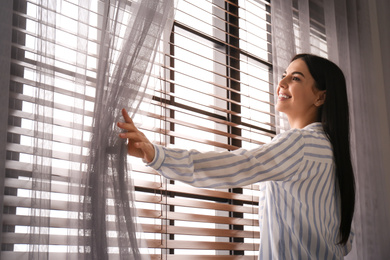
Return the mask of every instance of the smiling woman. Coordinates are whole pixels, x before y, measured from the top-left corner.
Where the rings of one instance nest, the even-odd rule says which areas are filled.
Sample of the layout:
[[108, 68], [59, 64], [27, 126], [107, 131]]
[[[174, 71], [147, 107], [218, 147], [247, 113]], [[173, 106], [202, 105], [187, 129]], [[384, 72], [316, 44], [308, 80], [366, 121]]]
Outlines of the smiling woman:
[[[135, 125], [124, 109], [122, 112], [125, 122], [118, 122], [118, 126], [125, 131], [118, 136], [128, 140], [128, 154], [144, 159], [148, 166], [156, 170], [163, 176], [171, 180], [179, 180], [190, 185], [203, 188], [235, 188], [259, 182], [261, 194], [259, 200], [259, 223], [261, 235], [260, 240], [259, 259], [342, 259], [351, 250], [353, 235], [351, 224], [354, 210], [355, 194], [354, 179], [349, 148], [349, 136], [348, 103], [344, 76], [340, 69], [329, 60], [309, 54], [302, 54], [294, 57], [278, 87], [278, 92], [282, 97], [279, 106], [287, 115], [294, 128], [277, 136], [270, 142], [252, 150], [238, 149], [233, 152], [225, 151], [200, 152], [194, 149], [190, 150], [153, 145]], [[324, 106], [325, 110], [335, 103], [346, 110], [325, 114], [319, 107]], [[325, 90], [333, 93], [335, 88], [340, 95], [336, 100], [332, 94], [325, 98]], [[339, 121], [345, 121], [334, 133], [332, 126]], [[334, 80], [318, 81], [333, 74]]]

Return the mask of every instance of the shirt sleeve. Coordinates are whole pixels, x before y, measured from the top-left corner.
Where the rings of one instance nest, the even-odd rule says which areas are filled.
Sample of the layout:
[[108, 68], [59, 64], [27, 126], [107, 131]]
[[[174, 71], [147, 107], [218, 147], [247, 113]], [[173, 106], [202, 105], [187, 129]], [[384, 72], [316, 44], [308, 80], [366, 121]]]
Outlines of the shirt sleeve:
[[277, 136], [269, 143], [252, 150], [239, 149], [232, 152], [227, 151], [223, 152], [208, 152], [202, 153], [195, 150], [173, 149], [155, 145], [155, 159], [147, 165], [152, 167], [165, 177], [169, 179], [179, 180], [193, 186], [207, 188], [229, 188], [243, 186], [261, 181], [276, 180], [284, 180], [297, 172], [303, 159], [304, 153], [304, 138], [299, 130], [293, 129]]

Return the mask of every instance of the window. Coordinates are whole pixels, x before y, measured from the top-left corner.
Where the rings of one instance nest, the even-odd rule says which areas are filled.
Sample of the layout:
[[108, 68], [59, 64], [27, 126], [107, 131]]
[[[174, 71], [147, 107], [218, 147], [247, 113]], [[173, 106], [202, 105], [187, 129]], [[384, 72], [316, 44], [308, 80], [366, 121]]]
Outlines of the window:
[[[78, 204], [78, 198], [72, 194], [72, 182], [77, 182], [77, 178], [72, 180], [71, 171], [81, 176], [86, 169], [95, 95], [94, 85], [96, 81], [96, 46], [97, 3], [88, 11], [69, 1], [53, 4], [50, 10], [41, 8], [38, 1], [14, 0], [13, 4], [11, 66], [7, 141], [3, 219], [2, 250], [1, 257], [5, 259], [28, 258], [28, 247], [41, 247], [41, 252], [52, 252], [54, 257], [58, 254], [77, 252], [77, 244], [71, 241], [77, 234], [77, 225], [73, 222], [78, 216], [68, 208]], [[56, 28], [50, 23], [42, 24], [41, 29], [51, 31], [53, 36], [44, 43], [48, 45], [55, 45], [55, 52], [44, 57], [37, 51], [38, 26], [36, 13], [46, 11], [48, 16], [56, 16]], [[76, 37], [78, 16], [80, 11], [86, 11], [91, 19], [90, 28], [90, 38], [84, 38], [89, 47], [87, 53], [79, 51]], [[87, 84], [79, 85], [73, 83], [77, 73], [81, 73], [77, 66], [83, 56], [89, 67], [85, 74]], [[42, 223], [46, 227], [39, 231], [46, 236], [47, 241], [37, 241], [27, 235], [29, 231], [35, 228], [35, 221]], [[36, 117], [35, 109], [42, 109], [48, 113], [43, 117]], [[37, 83], [37, 77], [45, 78], [46, 89]], [[36, 70], [38, 63], [44, 63], [50, 70]], [[33, 185], [41, 185], [39, 193], [31, 190]], [[35, 161], [42, 161], [40, 169], [33, 167]]]
[[[248, 149], [269, 141], [275, 135], [271, 55], [270, 16], [270, 5], [265, 1], [196, 1], [178, 1], [173, 30], [169, 40], [168, 53], [161, 53], [160, 62], [163, 68], [156, 68], [152, 85], [156, 86], [151, 103], [141, 108], [141, 112], [135, 119], [146, 132], [149, 138], [168, 147], [176, 147], [206, 151], [232, 150], [243, 147]], [[144, 167], [141, 161], [133, 158], [133, 166], [137, 198], [144, 198], [139, 200], [140, 217], [147, 237], [158, 245], [151, 252], [154, 256], [166, 255], [168, 259], [197, 259], [201, 256], [220, 256], [220, 259], [234, 259], [235, 255], [245, 255], [250, 259], [256, 259], [258, 254], [259, 232], [257, 212], [258, 196], [258, 185], [252, 185], [247, 187], [224, 190], [194, 188], [177, 181], [166, 181], [154, 172]], [[154, 233], [157, 228], [162, 233]], [[158, 78], [164, 78], [158, 84]], [[156, 205], [153, 201], [160, 201]]]

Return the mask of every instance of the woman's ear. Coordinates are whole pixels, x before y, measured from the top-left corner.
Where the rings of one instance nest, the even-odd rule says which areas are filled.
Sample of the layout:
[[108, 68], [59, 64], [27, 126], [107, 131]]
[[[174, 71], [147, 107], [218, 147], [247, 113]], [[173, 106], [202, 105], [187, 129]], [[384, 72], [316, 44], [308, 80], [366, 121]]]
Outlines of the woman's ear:
[[320, 106], [324, 104], [326, 97], [326, 90], [322, 90], [324, 91], [318, 91], [317, 95], [317, 99], [315, 103], [315, 106], [319, 107]]

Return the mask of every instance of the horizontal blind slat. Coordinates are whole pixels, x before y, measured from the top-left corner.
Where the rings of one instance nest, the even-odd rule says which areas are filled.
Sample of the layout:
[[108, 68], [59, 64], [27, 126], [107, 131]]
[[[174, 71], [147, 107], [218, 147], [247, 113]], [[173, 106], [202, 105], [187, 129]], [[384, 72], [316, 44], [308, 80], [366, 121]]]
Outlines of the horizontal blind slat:
[[27, 119], [29, 120], [52, 125], [56, 125], [74, 129], [77, 130], [89, 132], [92, 132], [92, 126], [77, 123], [50, 117], [37, 116], [32, 113], [29, 113], [24, 111], [12, 109], [9, 109], [9, 116], [12, 116], [23, 119]]
[[[43, 139], [44, 137], [44, 132], [40, 131], [36, 131], [29, 129], [16, 126], [9, 126], [8, 129], [8, 133], [16, 134], [33, 138], [34, 137], [39, 139]], [[56, 142], [73, 145], [83, 147], [89, 147], [90, 143], [89, 141], [85, 141], [74, 137], [61, 136], [59, 135], [53, 134], [52, 141]]]
[[161, 247], [167, 246], [167, 248], [176, 249], [199, 249], [222, 250], [251, 250], [255, 251], [259, 249], [258, 244], [235, 243], [233, 242], [211, 242], [189, 241], [182, 241], [174, 240], [162, 241], [162, 245], [157, 244], [161, 241], [155, 240], [156, 244], [151, 244], [152, 240], [148, 240], [148, 246], [157, 248], [163, 246]]
[[[135, 197], [136, 201], [139, 202], [178, 206], [193, 208], [204, 209], [210, 209], [231, 212], [257, 214], [259, 211], [251, 206], [245, 206], [233, 205], [225, 203], [218, 203], [195, 200], [180, 198], [169, 198], [165, 199], [158, 195], [140, 194], [142, 192], [136, 192]], [[68, 211], [77, 211], [81, 206], [81, 204], [77, 202], [59, 200], [54, 199], [50, 200], [44, 199], [34, 199], [34, 201], [45, 202], [41, 205], [48, 205], [47, 209], [51, 210]], [[14, 196], [8, 195], [4, 195], [4, 205], [14, 207], [18, 207], [33, 208], [32, 205], [31, 198]], [[14, 188], [14, 186], [10, 185], [5, 186]], [[20, 189], [27, 188], [22, 186], [21, 185]], [[111, 212], [113, 212], [113, 208], [111, 208]], [[7, 184], [11, 183], [8, 180]]]
[[[225, 250], [254, 250], [258, 249], [258, 245], [252, 245], [243, 243], [225, 242], [213, 242], [209, 241], [205, 242], [199, 241], [186, 241], [158, 240], [146, 239], [146, 244], [151, 248], [163, 248], [166, 244], [167, 248], [178, 249], [202, 249]], [[82, 238], [74, 236], [50, 235], [50, 239], [49, 241], [50, 245], [82, 245]], [[3, 238], [5, 243], [16, 244], [29, 244], [31, 240], [30, 239], [29, 235], [25, 234], [10, 233], [4, 234]], [[117, 244], [114, 238], [108, 238], [108, 246], [113, 246]]]
[[[45, 89], [46, 89], [55, 93], [57, 93], [81, 99], [87, 101], [92, 102], [96, 101], [94, 97], [89, 95], [83, 94], [54, 86], [51, 86], [45, 85]], [[12, 82], [24, 84], [37, 88], [38, 82], [29, 79], [14, 75], [11, 75], [11, 84]], [[90, 85], [88, 87], [95, 88], [94, 86]], [[27, 66], [28, 63], [23, 64]]]
[[150, 255], [152, 256], [151, 260], [200, 260], [198, 259], [207, 260], [257, 260], [257, 256], [243, 255], [203, 255], [205, 254], [199, 255], [195, 254], [191, 255], [186, 255], [174, 254], [176, 255], [171, 254], [171, 255], [160, 255]]
[[[171, 234], [187, 235], [208, 236], [228, 237], [247, 238], [259, 238], [260, 233], [257, 231], [253, 231], [233, 230], [229, 229], [209, 228], [205, 228], [182, 226], [167, 226], [159, 224], [140, 224], [141, 230], [146, 233]], [[79, 223], [77, 219], [73, 219], [57, 218], [52, 217], [48, 227], [50, 228], [65, 229], [71, 229], [73, 230], [79, 228]], [[4, 214], [4, 225], [19, 226], [30, 226], [31, 221], [30, 218], [31, 217], [19, 215], [12, 215]], [[106, 222], [108, 231], [112, 230], [113, 232], [115, 229], [115, 223], [111, 221]], [[43, 221], [48, 218], [42, 217]], [[256, 225], [255, 221], [253, 225]]]
[[[197, 260], [201, 259], [206, 260], [257, 260], [257, 256], [221, 255], [195, 255], [197, 254], [191, 255], [184, 255], [176, 254], [178, 255], [168, 254], [169, 255], [163, 254], [150, 254], [150, 259], [153, 260]], [[12, 252], [2, 251], [0, 255], [2, 259], [9, 259], [28, 260], [30, 255], [26, 252]], [[75, 253], [65, 253], [67, 254], [61, 253], [52, 252], [49, 254], [50, 258], [48, 259], [63, 260], [79, 260], [79, 254]], [[121, 260], [119, 255], [114, 253], [110, 254], [110, 260]]]
[[[258, 197], [241, 194], [232, 193], [227, 191], [212, 190], [192, 187], [177, 185], [170, 184], [166, 185], [166, 186], [160, 183], [135, 179], [134, 182], [135, 187], [141, 187], [151, 189], [155, 192], [164, 191], [168, 191], [172, 193], [182, 197], [188, 195], [195, 194], [199, 197], [203, 197], [213, 199], [222, 199], [239, 201], [245, 203], [258, 203]], [[48, 190], [41, 190], [43, 191], [73, 195], [78, 195], [76, 190], [81, 188], [77, 182], [73, 184], [68, 182], [64, 182], [64, 184], [59, 184], [53, 183]], [[5, 187], [16, 188], [22, 189], [31, 190], [32, 186], [32, 180], [11, 178], [7, 178], [5, 181]], [[234, 206], [238, 208], [240, 206]], [[74, 189], [74, 192], [71, 190]]]
[[[194, 113], [191, 109], [182, 108], [179, 104], [175, 104], [171, 105], [171, 104], [153, 100], [151, 103], [157, 106], [161, 105], [160, 106], [173, 111], [177, 111], [182, 113], [187, 114], [219, 123], [225, 125], [257, 132], [260, 134], [272, 137], [276, 136], [275, 135], [275, 131], [269, 130], [264, 128], [260, 129], [255, 126], [249, 126], [242, 123], [237, 123], [229, 121], [226, 119], [220, 119], [220, 117], [216, 115], [210, 115], [206, 109], [203, 113], [195, 110]], [[266, 126], [272, 127], [276, 127], [276, 125], [270, 123], [258, 121], [254, 119], [243, 116], [241, 116], [242, 119], [251, 120], [255, 123], [262, 124]], [[240, 114], [227, 110], [223, 110], [231, 115], [240, 116]], [[154, 114], [140, 110], [139, 113], [145, 115], [152, 115]], [[160, 118], [164, 118], [161, 115]]]
[[234, 230], [229, 229], [207, 228], [193, 227], [185, 226], [187, 227], [179, 226], [163, 226], [147, 224], [142, 224], [142, 229], [144, 232], [153, 233], [173, 234], [186, 235], [209, 236], [225, 237], [258, 238], [260, 237], [260, 232], [256, 231], [252, 231]]
[[59, 159], [71, 162], [83, 163], [87, 163], [89, 159], [89, 156], [68, 152], [64, 152], [58, 151], [52, 149], [34, 148], [30, 146], [22, 145], [14, 143], [8, 143], [6, 148], [8, 152], [9, 151], [25, 154], [54, 159]]

